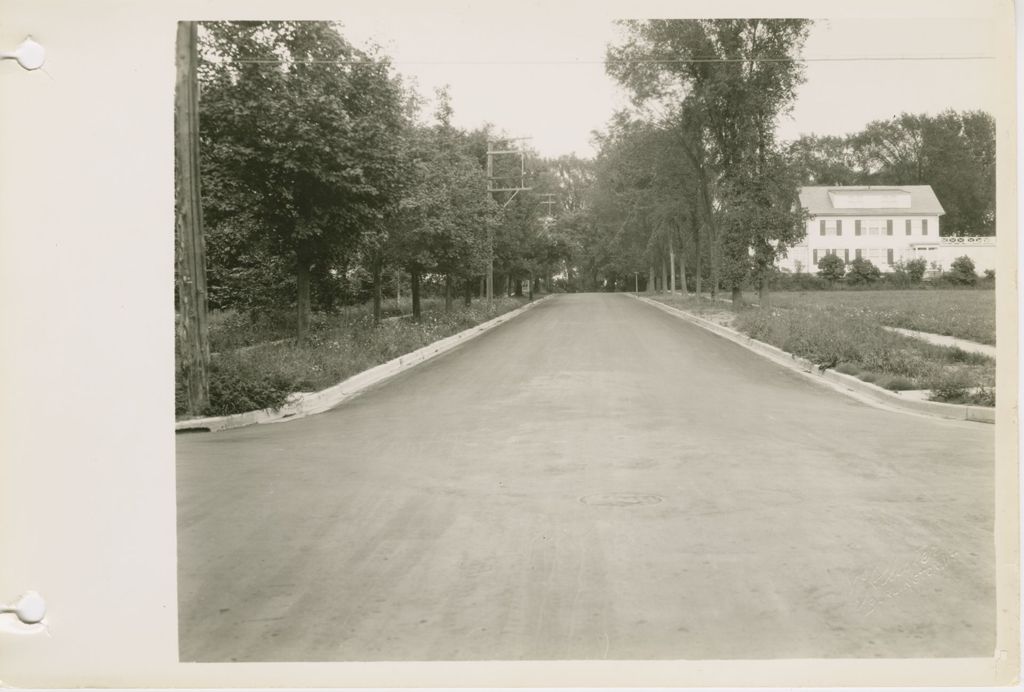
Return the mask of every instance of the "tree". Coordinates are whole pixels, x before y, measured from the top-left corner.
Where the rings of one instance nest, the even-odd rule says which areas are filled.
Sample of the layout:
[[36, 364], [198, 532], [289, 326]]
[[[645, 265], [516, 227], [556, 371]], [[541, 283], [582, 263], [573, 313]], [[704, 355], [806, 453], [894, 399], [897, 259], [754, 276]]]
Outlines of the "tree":
[[699, 123], [693, 148], [707, 152], [710, 166], [697, 166], [708, 174], [713, 169], [715, 198], [705, 205], [705, 220], [715, 229], [717, 210], [721, 210], [722, 277], [732, 290], [734, 302], [740, 303], [742, 284], [750, 278], [757, 283], [765, 302], [769, 274], [778, 254], [799, 241], [804, 231], [802, 211], [796, 203], [795, 175], [778, 176], [786, 167], [774, 141], [776, 117], [792, 108], [796, 88], [803, 80], [802, 63], [795, 60], [807, 36], [809, 20], [732, 19], [728, 20], [656, 20], [623, 22], [628, 34], [624, 44], [608, 49], [608, 72], [633, 92], [634, 100], [640, 103], [656, 100], [678, 112], [687, 111]]
[[831, 285], [845, 277], [846, 267], [844, 260], [839, 256], [832, 254], [827, 254], [818, 261], [818, 275], [822, 278], [828, 280]]
[[203, 54], [207, 60], [201, 71], [204, 177], [229, 182], [220, 201], [222, 218], [250, 215], [255, 221], [244, 241], [290, 263], [294, 270], [298, 336], [303, 339], [308, 331], [312, 274], [327, 275], [341, 250], [354, 248], [362, 229], [379, 225], [399, 186], [398, 152], [399, 134], [404, 126], [403, 91], [384, 58], [353, 48], [329, 22], [219, 22], [204, 24]]
[[847, 282], [853, 285], [864, 285], [873, 283], [881, 277], [881, 272], [870, 260], [863, 258], [856, 258], [849, 263], [849, 268], [846, 277]]
[[407, 187], [394, 222], [396, 237], [393, 247], [394, 257], [410, 272], [414, 318], [420, 318], [420, 277], [428, 272], [443, 276], [446, 309], [451, 309], [455, 283], [460, 281], [464, 290], [472, 278], [482, 272], [486, 258], [488, 229], [493, 229], [498, 220], [498, 209], [487, 193], [486, 174], [474, 153], [471, 138], [451, 125], [452, 109], [447, 91], [439, 90], [435, 126], [408, 128], [405, 140], [405, 175]]

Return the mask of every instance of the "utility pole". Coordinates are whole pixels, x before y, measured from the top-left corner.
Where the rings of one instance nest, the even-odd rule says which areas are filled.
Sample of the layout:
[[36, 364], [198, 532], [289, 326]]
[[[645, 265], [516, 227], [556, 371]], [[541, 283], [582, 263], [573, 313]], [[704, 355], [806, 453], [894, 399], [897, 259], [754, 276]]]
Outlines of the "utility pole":
[[[488, 140], [487, 147], [487, 176], [488, 194], [501, 193], [511, 193], [502, 204], [502, 208], [507, 207], [519, 192], [533, 189], [524, 186], [525, 178], [525, 153], [520, 149], [505, 148], [501, 149], [495, 148], [496, 141]], [[494, 167], [495, 159], [500, 156], [514, 156], [519, 158], [519, 170], [518, 175], [513, 174], [496, 176]], [[494, 261], [493, 238], [493, 230], [489, 228], [488, 233], [488, 244], [489, 260], [486, 279], [486, 293], [489, 306], [493, 301], [493, 271]], [[526, 140], [530, 137], [498, 140], [506, 147], [508, 142]], [[506, 184], [496, 181], [503, 181], [514, 181]]]
[[190, 414], [199, 415], [209, 401], [208, 369], [210, 360], [208, 336], [206, 268], [200, 188], [198, 134], [199, 130], [197, 64], [197, 27], [194, 21], [180, 21], [177, 26], [175, 111], [176, 275], [178, 319], [176, 327], [179, 357]]
[[547, 217], [552, 218], [553, 216], [553, 207], [556, 202], [556, 193], [542, 193], [537, 196], [541, 197], [540, 204], [547, 205], [548, 209], [547, 213]]

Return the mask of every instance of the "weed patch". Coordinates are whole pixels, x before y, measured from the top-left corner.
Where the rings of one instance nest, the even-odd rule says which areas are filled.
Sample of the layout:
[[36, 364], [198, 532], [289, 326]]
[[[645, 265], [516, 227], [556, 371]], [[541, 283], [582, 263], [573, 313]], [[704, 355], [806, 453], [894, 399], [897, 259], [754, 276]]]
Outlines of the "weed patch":
[[[203, 415], [224, 415], [282, 406], [290, 393], [318, 391], [336, 384], [353, 375], [488, 320], [522, 305], [525, 301], [511, 298], [498, 298], [490, 309], [484, 301], [478, 301], [468, 308], [458, 303], [449, 313], [445, 311], [441, 300], [424, 301], [421, 321], [403, 319], [389, 320], [374, 326], [370, 306], [348, 307], [331, 314], [314, 315], [310, 336], [300, 344], [292, 336], [290, 316], [265, 313], [251, 318], [237, 313], [217, 315], [215, 328], [211, 319], [211, 343], [216, 332], [217, 355], [211, 361], [210, 402]], [[176, 413], [181, 416], [185, 411], [180, 373], [176, 383]]]

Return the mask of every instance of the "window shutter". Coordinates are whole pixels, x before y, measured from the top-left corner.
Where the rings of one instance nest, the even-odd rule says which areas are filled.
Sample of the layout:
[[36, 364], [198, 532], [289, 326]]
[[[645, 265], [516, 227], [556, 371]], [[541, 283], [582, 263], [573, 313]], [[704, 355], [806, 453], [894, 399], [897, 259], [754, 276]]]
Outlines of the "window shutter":
[[928, 233], [928, 224], [927, 219], [923, 219], [922, 222], [922, 235], [927, 235]]
[[849, 249], [844, 249], [844, 262], [848, 263], [849, 261]]
[[860, 249], [856, 249], [855, 252], [855, 259], [861, 259], [862, 257], [862, 250]]
[[905, 227], [906, 235], [911, 235], [911, 221], [910, 219], [906, 219], [905, 223]]
[[862, 223], [860, 219], [856, 219], [858, 220], [855, 220], [855, 234], [856, 236], [860, 236], [862, 232], [861, 223]]
[[823, 236], [826, 234], [826, 223], [824, 219], [820, 219], [820, 235]]
[[890, 266], [894, 264], [894, 251], [892, 248], [888, 249], [887, 250], [887, 262]]
[[836, 221], [836, 235], [841, 237], [842, 233], [842, 223], [841, 219]]
[[813, 262], [816, 266], [817, 265], [819, 260], [818, 258], [819, 252], [816, 248], [814, 251], [813, 249]]
[[893, 234], [893, 220], [891, 219], [887, 219], [886, 224], [886, 232], [888, 236], [892, 236]]

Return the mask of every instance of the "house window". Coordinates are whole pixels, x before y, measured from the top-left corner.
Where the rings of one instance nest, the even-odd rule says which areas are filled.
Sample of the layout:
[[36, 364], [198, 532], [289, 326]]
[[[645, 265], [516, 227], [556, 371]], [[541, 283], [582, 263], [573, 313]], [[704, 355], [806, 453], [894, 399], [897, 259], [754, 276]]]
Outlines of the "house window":
[[905, 223], [905, 232], [907, 236], [911, 235], [911, 220], [906, 218]]
[[922, 222], [922, 235], [928, 235], [928, 223], [927, 219], [923, 219]]
[[842, 224], [841, 220], [837, 220], [836, 223], [836, 236], [841, 236], [842, 234]]
[[862, 250], [860, 249], [856, 249], [855, 252], [855, 259], [862, 259]]
[[842, 233], [839, 229], [839, 222], [833, 218], [832, 220], [821, 220], [819, 228], [820, 235], [825, 236], [834, 236]]
[[868, 259], [876, 264], [880, 263], [882, 256], [883, 249], [877, 248], [873, 248], [868, 250]]
[[862, 232], [862, 223], [860, 219], [856, 219], [858, 220], [855, 220], [855, 236], [860, 236]]
[[882, 219], [870, 219], [865, 222], [866, 234], [870, 236], [879, 236], [882, 232]]

